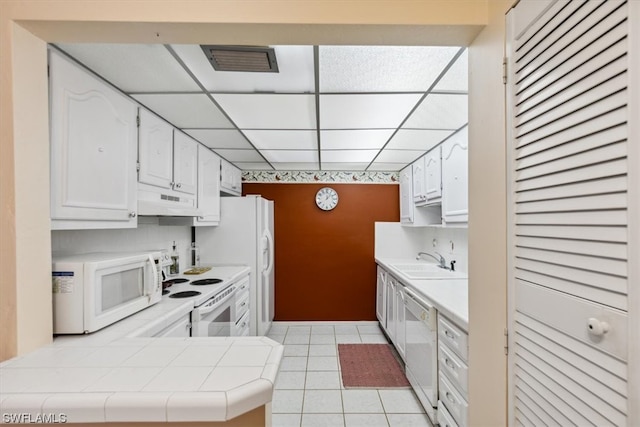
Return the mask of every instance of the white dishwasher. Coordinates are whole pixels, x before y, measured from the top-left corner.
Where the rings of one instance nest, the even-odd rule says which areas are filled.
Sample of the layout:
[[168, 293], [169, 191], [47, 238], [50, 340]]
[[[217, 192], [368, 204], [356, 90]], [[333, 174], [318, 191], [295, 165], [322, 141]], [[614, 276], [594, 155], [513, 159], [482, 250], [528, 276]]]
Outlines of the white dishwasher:
[[406, 375], [420, 401], [433, 424], [436, 424], [436, 410], [438, 399], [438, 358], [437, 335], [437, 312], [435, 308], [406, 286], [405, 290], [406, 296], [404, 304], [406, 327]]

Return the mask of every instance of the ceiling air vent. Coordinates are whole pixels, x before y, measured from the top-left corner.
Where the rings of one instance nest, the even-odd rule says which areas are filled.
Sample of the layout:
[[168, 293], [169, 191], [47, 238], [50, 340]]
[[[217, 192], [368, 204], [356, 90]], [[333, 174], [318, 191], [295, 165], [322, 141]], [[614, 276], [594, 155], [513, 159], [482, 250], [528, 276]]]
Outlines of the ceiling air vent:
[[274, 49], [267, 47], [235, 46], [201, 45], [201, 47], [215, 70], [220, 71], [253, 72], [279, 72]]

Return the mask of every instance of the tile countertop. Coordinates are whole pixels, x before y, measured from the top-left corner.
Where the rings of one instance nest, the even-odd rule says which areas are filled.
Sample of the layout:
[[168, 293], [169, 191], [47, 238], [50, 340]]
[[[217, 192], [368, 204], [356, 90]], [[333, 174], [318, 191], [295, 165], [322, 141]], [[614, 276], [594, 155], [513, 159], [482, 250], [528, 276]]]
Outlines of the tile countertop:
[[404, 259], [382, 258], [375, 257], [376, 263], [381, 266], [404, 284], [408, 286], [434, 305], [438, 311], [467, 331], [468, 331], [468, 280], [463, 278], [453, 279], [409, 279], [399, 271], [391, 266], [395, 264], [409, 264], [418, 262], [414, 259]]
[[[41, 414], [65, 414], [68, 423], [120, 422], [151, 422], [226, 421], [272, 401], [273, 387], [283, 354], [284, 346], [266, 337], [193, 338], [153, 338], [149, 336], [188, 314], [194, 307], [194, 299], [170, 299], [165, 296], [159, 303], [92, 334], [75, 336], [57, 336], [53, 343], [28, 354], [0, 363], [0, 423], [8, 422], [8, 414], [30, 414], [33, 419]], [[193, 280], [210, 277], [219, 277], [225, 280], [219, 285], [201, 286], [197, 289], [210, 296], [250, 272], [246, 266], [214, 266], [211, 271], [197, 276], [179, 276]]]

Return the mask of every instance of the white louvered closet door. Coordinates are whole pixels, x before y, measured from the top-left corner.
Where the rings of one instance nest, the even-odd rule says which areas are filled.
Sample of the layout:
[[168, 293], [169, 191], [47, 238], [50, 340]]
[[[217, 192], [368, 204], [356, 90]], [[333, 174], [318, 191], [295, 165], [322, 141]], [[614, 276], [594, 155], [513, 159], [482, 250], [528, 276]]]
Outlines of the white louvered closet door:
[[628, 128], [629, 84], [635, 80], [629, 75], [629, 5], [624, 1], [573, 0], [538, 3], [536, 16], [531, 16], [531, 1], [523, 0], [510, 11], [507, 18], [507, 80], [510, 232], [509, 237], [509, 364], [510, 424], [528, 426], [626, 426], [628, 410], [628, 172]]

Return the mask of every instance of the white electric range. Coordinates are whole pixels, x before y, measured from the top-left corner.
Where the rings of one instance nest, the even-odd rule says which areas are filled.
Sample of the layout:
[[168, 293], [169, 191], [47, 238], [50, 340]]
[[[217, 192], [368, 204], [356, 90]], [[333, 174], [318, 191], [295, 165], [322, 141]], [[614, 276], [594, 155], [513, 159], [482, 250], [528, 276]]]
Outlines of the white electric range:
[[191, 313], [191, 337], [209, 337], [232, 336], [236, 335], [236, 324], [241, 314], [237, 310], [236, 300], [235, 296], [240, 287], [247, 281], [250, 269], [246, 266], [212, 266], [211, 270], [201, 274], [195, 275], [183, 274], [171, 277], [163, 283], [163, 287], [167, 286], [164, 290], [163, 301], [176, 300], [189, 300], [194, 302], [194, 309]]

